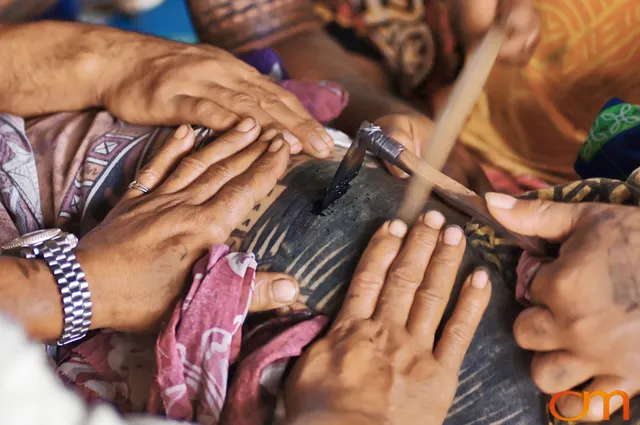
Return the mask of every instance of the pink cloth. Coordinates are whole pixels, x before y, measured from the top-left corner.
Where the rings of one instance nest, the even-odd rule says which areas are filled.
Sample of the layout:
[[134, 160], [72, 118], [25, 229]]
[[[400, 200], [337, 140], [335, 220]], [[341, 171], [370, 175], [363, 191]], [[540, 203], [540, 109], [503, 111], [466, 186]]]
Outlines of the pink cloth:
[[311, 81], [286, 80], [278, 83], [283, 87], [294, 94], [312, 116], [321, 123], [326, 124], [335, 119], [344, 109], [347, 105], [349, 100], [349, 93], [336, 83], [328, 81], [315, 82]]
[[[202, 424], [256, 425], [264, 423], [275, 403], [277, 389], [286, 363], [290, 357], [295, 356], [321, 332], [327, 322], [326, 318], [308, 314], [296, 323], [282, 319], [262, 324], [258, 332], [262, 340], [249, 352], [243, 353], [241, 349], [241, 329], [247, 315], [254, 286], [256, 263], [253, 254], [231, 253], [226, 245], [213, 246], [208, 257], [200, 260], [193, 268], [193, 282], [187, 295], [176, 307], [167, 326], [158, 337], [129, 335], [111, 331], [103, 331], [72, 350], [58, 366], [58, 372], [67, 382], [91, 400], [99, 399], [113, 403], [121, 412], [135, 412], [146, 411], [176, 420], [196, 422]], [[271, 323], [285, 330], [271, 340]], [[230, 365], [239, 359], [234, 376], [230, 379]], [[231, 393], [227, 398], [227, 383], [231, 381]], [[225, 420], [219, 420], [224, 406]]]
[[538, 270], [543, 263], [544, 265], [544, 260], [530, 255], [525, 250], [520, 257], [516, 271], [517, 276], [516, 287], [516, 296], [517, 300], [524, 304], [529, 304], [531, 300], [529, 290], [532, 282]]

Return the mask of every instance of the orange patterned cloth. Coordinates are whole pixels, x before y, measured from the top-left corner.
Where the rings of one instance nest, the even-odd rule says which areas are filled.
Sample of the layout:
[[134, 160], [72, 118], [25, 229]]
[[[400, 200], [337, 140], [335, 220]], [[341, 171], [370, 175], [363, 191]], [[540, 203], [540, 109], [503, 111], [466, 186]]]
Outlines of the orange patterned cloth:
[[496, 66], [487, 85], [485, 96], [477, 106], [462, 136], [462, 141], [492, 163], [515, 175], [532, 175], [551, 183], [559, 183], [577, 179], [573, 166], [579, 150], [586, 139], [589, 128], [602, 107], [612, 97], [617, 96], [631, 103], [640, 103], [640, 75], [635, 68], [640, 61], [640, 2], [633, 0], [537, 0], [536, 5], [542, 16], [543, 26], [540, 44], [530, 64], [523, 69], [504, 66]]

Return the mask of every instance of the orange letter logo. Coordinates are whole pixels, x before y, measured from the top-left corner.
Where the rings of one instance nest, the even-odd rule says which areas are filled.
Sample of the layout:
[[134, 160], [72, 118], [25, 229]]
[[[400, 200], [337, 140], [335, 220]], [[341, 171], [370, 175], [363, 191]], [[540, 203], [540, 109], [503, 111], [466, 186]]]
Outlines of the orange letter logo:
[[[597, 396], [601, 397], [603, 401], [603, 417], [600, 419], [608, 420], [610, 415], [610, 402], [612, 397], [617, 396], [621, 397], [623, 404], [623, 420], [630, 420], [630, 399], [627, 393], [621, 390], [617, 390], [610, 393], [606, 393], [602, 391], [585, 392], [581, 393], [574, 391], [565, 391], [555, 394], [551, 399], [549, 405], [549, 409], [552, 415], [557, 419], [565, 421], [577, 421], [585, 417], [589, 410], [591, 399], [592, 397]], [[572, 395], [583, 399], [583, 410], [578, 416], [572, 417], [564, 417], [557, 412], [556, 404], [559, 398], [565, 395]]]

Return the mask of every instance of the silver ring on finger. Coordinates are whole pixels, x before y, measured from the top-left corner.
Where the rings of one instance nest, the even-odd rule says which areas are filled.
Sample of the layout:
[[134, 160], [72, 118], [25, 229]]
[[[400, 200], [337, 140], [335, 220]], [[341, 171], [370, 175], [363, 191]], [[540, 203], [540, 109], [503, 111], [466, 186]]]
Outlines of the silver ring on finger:
[[149, 193], [150, 190], [145, 186], [140, 183], [136, 180], [133, 180], [128, 186], [129, 188], [138, 190], [145, 194]]

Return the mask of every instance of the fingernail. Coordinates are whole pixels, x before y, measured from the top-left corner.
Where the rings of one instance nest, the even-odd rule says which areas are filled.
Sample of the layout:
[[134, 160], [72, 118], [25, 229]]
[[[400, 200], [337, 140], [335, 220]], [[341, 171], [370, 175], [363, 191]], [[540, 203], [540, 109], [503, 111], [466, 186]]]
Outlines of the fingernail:
[[240, 132], [247, 132], [254, 128], [257, 124], [256, 120], [250, 117], [244, 119], [236, 126], [236, 130]]
[[300, 140], [289, 131], [287, 130], [286, 130], [282, 132], [282, 135], [285, 140], [290, 145], [292, 149], [295, 147], [299, 147], [301, 144]]
[[268, 149], [268, 151], [274, 153], [278, 151], [284, 144], [284, 141], [282, 137], [277, 137], [271, 144]]
[[487, 271], [483, 269], [482, 269], [475, 271], [473, 275], [471, 280], [471, 284], [474, 288], [479, 289], [483, 289], [487, 286], [489, 278], [488, 275]]
[[443, 240], [446, 245], [455, 246], [459, 245], [464, 235], [462, 229], [457, 226], [453, 225], [448, 227], [445, 231], [443, 236]]
[[268, 130], [261, 135], [259, 140], [264, 141], [268, 141], [273, 139], [280, 134], [279, 133], [279, 132], [273, 128]]
[[507, 210], [511, 209], [516, 205], [517, 199], [509, 195], [498, 193], [490, 192], [485, 195], [485, 198], [488, 204], [493, 207], [503, 209], [507, 209]]
[[313, 147], [318, 153], [322, 153], [328, 151], [329, 147], [326, 142], [321, 139], [317, 134], [313, 134], [310, 138], [310, 142]]
[[178, 127], [178, 128], [174, 134], [174, 138], [178, 139], [182, 139], [188, 135], [190, 128], [189, 124], [185, 124]]
[[298, 293], [297, 287], [296, 283], [290, 280], [286, 279], [281, 279], [273, 282], [272, 288], [274, 297], [276, 302], [284, 304], [286, 303], [290, 303], [296, 300]]
[[435, 230], [440, 230], [445, 222], [445, 217], [438, 211], [433, 210], [427, 212], [424, 216], [423, 220], [426, 225], [431, 228]]
[[404, 237], [407, 231], [407, 226], [404, 222], [400, 220], [394, 219], [389, 225], [389, 232], [393, 235], [400, 238]]

